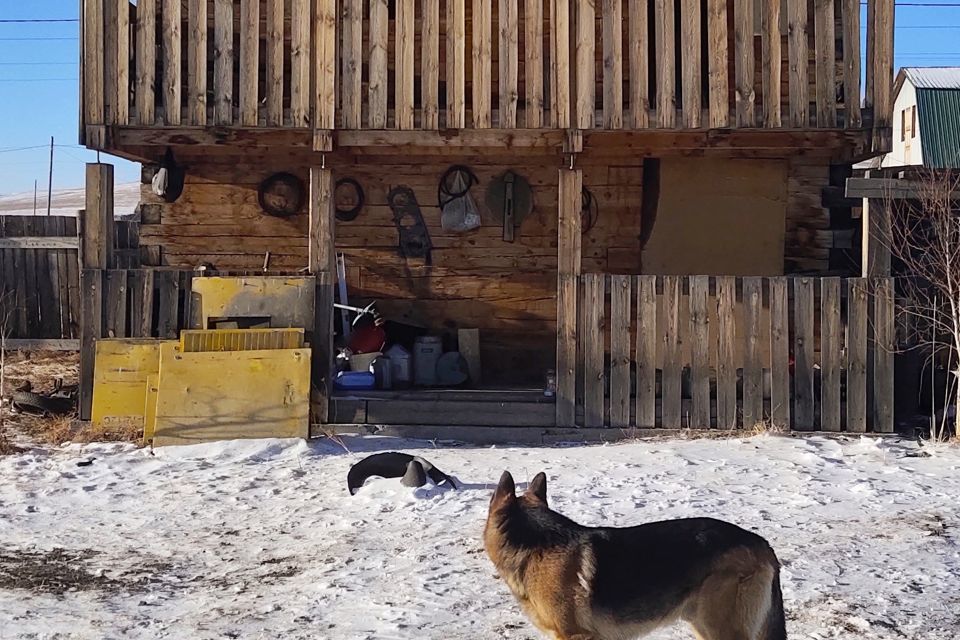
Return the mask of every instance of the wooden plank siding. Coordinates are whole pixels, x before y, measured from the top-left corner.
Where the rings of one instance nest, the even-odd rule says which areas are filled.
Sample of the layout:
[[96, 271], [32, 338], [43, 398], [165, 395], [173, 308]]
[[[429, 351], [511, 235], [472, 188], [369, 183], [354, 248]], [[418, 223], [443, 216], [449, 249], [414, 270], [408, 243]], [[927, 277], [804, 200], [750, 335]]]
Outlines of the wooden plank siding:
[[[678, 0], [444, 0], [398, 0], [395, 8], [385, 0], [182, 0], [147, 0], [137, 6], [109, 0], [84, 0], [83, 119], [85, 123], [154, 126], [158, 111], [165, 126], [313, 127], [317, 128], [431, 130], [447, 128], [520, 128], [695, 129], [736, 127], [759, 128], [858, 128], [864, 125], [859, 103], [861, 34], [858, 4], [843, 0], [783, 4], [775, 0]], [[884, 75], [882, 90], [890, 90], [892, 79], [892, 8], [887, 0], [872, 0], [864, 41], [868, 45], [867, 104], [875, 103], [874, 72]], [[877, 123], [890, 126], [890, 98], [880, 101]], [[105, 135], [96, 134], [91, 141], [106, 142]]]

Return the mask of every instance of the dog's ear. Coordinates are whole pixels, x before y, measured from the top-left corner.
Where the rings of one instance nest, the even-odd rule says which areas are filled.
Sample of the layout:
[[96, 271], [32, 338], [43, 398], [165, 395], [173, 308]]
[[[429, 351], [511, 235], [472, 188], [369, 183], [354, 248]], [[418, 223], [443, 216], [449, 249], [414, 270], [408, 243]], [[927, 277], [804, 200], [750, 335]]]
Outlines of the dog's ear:
[[504, 471], [501, 477], [492, 499], [493, 501], [510, 500], [515, 499], [515, 483], [513, 477], [508, 471]]
[[528, 486], [527, 493], [536, 497], [540, 500], [546, 503], [547, 499], [547, 490], [546, 477], [544, 472], [539, 472], [533, 479]]

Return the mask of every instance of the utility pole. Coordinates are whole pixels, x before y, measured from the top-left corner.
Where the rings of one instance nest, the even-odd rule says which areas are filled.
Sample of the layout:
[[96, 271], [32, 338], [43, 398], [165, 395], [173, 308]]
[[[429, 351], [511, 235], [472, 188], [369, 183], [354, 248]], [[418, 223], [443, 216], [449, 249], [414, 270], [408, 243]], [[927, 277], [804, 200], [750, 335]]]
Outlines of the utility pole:
[[49, 172], [48, 179], [48, 192], [47, 213], [48, 217], [51, 213], [52, 187], [53, 164], [54, 148], [54, 137], [51, 135], [50, 150]]
[[35, 178], [34, 192], [33, 211], [33, 215], [36, 216], [37, 206], [37, 181]]

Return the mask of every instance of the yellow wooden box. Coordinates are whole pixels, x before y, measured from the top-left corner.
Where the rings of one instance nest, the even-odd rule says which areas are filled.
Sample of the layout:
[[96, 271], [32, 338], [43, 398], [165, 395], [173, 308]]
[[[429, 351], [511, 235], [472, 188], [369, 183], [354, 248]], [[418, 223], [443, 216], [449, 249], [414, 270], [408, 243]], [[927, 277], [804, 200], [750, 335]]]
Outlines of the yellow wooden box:
[[192, 294], [196, 299], [193, 306], [193, 316], [190, 322], [192, 328], [209, 329], [211, 319], [232, 317], [245, 318], [260, 317], [269, 319], [269, 327], [276, 328], [292, 327], [312, 328], [314, 324], [315, 277], [258, 276], [240, 277], [196, 277], [192, 279]]
[[160, 344], [175, 342], [144, 338], [125, 339], [101, 339], [96, 342], [91, 417], [92, 422], [98, 426], [121, 422], [143, 425], [147, 378], [151, 375], [159, 372]]
[[160, 363], [153, 422], [145, 431], [150, 431], [154, 445], [188, 444], [209, 441], [242, 438], [284, 437], [307, 437], [309, 425], [310, 353], [309, 348], [241, 351], [181, 352], [178, 345], [164, 344], [160, 350]]
[[226, 329], [204, 330], [181, 330], [180, 352], [262, 350], [269, 349], [296, 349], [304, 346], [304, 330], [299, 328], [273, 329]]

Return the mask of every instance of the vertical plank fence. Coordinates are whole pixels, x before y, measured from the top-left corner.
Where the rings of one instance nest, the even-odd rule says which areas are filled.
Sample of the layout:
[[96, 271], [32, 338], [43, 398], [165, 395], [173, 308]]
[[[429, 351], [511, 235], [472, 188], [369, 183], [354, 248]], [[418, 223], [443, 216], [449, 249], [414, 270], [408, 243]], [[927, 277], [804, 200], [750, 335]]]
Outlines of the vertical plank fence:
[[[859, 5], [849, 0], [780, 3], [768, 0], [394, 0], [83, 0], [82, 46], [83, 98], [81, 117], [87, 145], [104, 146], [108, 125], [152, 127], [158, 125], [372, 129], [514, 128], [697, 129], [702, 127], [831, 128], [889, 127], [891, 111], [893, 0], [870, 0], [866, 28], [861, 32]], [[860, 104], [860, 51], [867, 51], [866, 110]]]
[[[762, 424], [798, 430], [893, 432], [894, 297], [892, 279], [676, 276], [627, 276], [587, 273], [579, 276], [579, 296], [583, 304], [577, 377], [585, 380], [578, 401], [578, 424], [588, 427], [751, 429]], [[868, 364], [867, 342], [874, 344]]]

